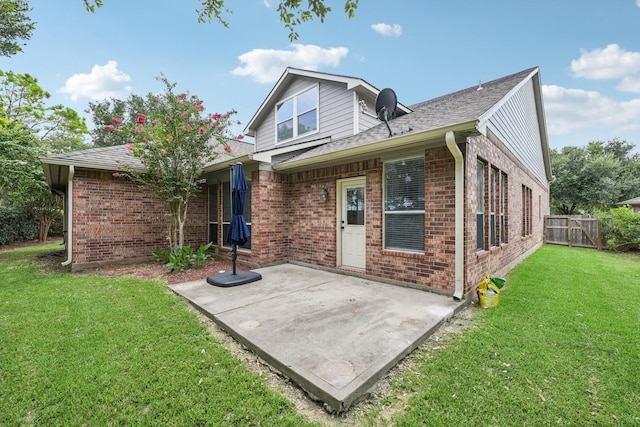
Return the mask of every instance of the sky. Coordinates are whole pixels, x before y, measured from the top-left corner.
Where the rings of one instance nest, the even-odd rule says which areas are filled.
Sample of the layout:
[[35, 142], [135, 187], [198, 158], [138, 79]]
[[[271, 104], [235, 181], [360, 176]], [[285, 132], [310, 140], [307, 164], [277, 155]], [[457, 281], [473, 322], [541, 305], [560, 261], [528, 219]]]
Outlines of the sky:
[[618, 138], [634, 144], [640, 152], [640, 0], [492, 0], [411, 0], [387, 1], [361, 0], [352, 20], [344, 12], [344, 0], [326, 0], [333, 10], [322, 24], [318, 20], [298, 26], [299, 39], [292, 43], [277, 11], [278, 0], [226, 0], [228, 29], [218, 23], [198, 24], [195, 10], [201, 3], [197, 0], [104, 0], [104, 6], [92, 14], [86, 11], [81, 0], [29, 0], [36, 29], [21, 52], [11, 57], [0, 57], [0, 70], [27, 73], [37, 78], [41, 87], [51, 93], [50, 103], [67, 105], [85, 116], [90, 126], [90, 114], [85, 113], [89, 102], [161, 92], [164, 86], [155, 78], [162, 74], [177, 85], [177, 90], [199, 96], [209, 113], [237, 110], [235, 118], [243, 123], [231, 131], [240, 134], [287, 66], [361, 78], [379, 89], [393, 88], [401, 104], [410, 105], [486, 82], [536, 66], [540, 67], [547, 127], [550, 147], [583, 146], [592, 141], [607, 141]]

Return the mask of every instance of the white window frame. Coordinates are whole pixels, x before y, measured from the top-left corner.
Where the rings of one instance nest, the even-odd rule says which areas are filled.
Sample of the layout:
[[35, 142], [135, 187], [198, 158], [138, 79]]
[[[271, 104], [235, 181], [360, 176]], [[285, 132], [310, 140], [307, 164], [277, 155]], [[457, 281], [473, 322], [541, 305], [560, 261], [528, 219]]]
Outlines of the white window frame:
[[[387, 238], [386, 221], [387, 215], [394, 215], [421, 214], [423, 225], [425, 218], [425, 209], [395, 211], [387, 209], [386, 204], [387, 195], [386, 194], [387, 189], [386, 180], [386, 169], [388, 164], [400, 162], [404, 160], [413, 160], [420, 159], [423, 163], [424, 168], [424, 155], [419, 156], [415, 156], [385, 160], [383, 164], [382, 191], [382, 205], [383, 216], [382, 220], [383, 230], [382, 249], [387, 251], [424, 254], [425, 250], [424, 238], [423, 234], [423, 246], [422, 250], [414, 250], [405, 248], [387, 247], [386, 236]], [[422, 178], [425, 179], [424, 172]]]
[[[319, 84], [317, 83], [312, 85], [277, 103], [274, 109], [275, 130], [274, 135], [276, 145], [287, 143], [298, 138], [314, 134], [319, 132], [319, 117], [320, 113], [319, 98]], [[315, 103], [316, 119], [315, 129], [311, 131], [299, 134], [298, 123], [299, 116], [314, 110], [314, 108], [303, 111], [298, 111], [298, 97], [307, 92], [315, 89], [316, 101]], [[291, 100], [293, 105], [292, 108], [293, 136], [289, 138], [279, 141], [278, 138], [279, 125], [278, 116], [278, 107], [286, 102]]]
[[477, 193], [476, 224], [479, 229], [477, 230], [476, 237], [477, 242], [476, 247], [476, 252], [481, 252], [486, 250], [486, 209], [485, 205], [486, 201], [485, 198], [486, 174], [487, 162], [477, 158], [477, 180], [476, 185]]

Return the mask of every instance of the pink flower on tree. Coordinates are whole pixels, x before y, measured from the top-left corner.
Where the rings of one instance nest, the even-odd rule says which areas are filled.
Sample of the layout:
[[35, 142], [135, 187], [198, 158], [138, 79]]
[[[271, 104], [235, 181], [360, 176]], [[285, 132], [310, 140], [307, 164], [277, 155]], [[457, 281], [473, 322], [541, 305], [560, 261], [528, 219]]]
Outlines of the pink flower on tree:
[[147, 115], [139, 113], [136, 120], [136, 124], [143, 125], [145, 124], [146, 120], [146, 116]]
[[186, 130], [187, 132], [192, 130], [193, 128], [191, 124], [187, 124], [186, 126]]
[[119, 176], [121, 175], [117, 172], [116, 172], [111, 175], [115, 178], [121, 177]]
[[171, 135], [167, 135], [166, 138], [168, 141], [173, 141], [174, 137]]
[[132, 151], [134, 148], [133, 144], [129, 143], [128, 145], [127, 143], [127, 149], [130, 151]]
[[202, 134], [206, 131], [205, 130], [204, 127], [200, 127], [199, 129], [199, 133]]
[[142, 129], [138, 127], [135, 128], [135, 133], [138, 134], [142, 133]]
[[232, 148], [228, 145], [224, 147], [225, 152], [230, 153], [232, 152]]
[[216, 121], [218, 121], [221, 117], [222, 116], [218, 113], [214, 113], [212, 116], [212, 119]]
[[243, 134], [239, 134], [237, 137], [238, 140], [242, 140], [244, 137], [244, 135]]
[[107, 125], [103, 127], [105, 128], [104, 129], [110, 132], [114, 131], [114, 126], [112, 125]]
[[241, 125], [241, 121], [239, 119], [236, 123], [237, 125]]
[[115, 118], [112, 118], [112, 120], [115, 125], [119, 125], [122, 124], [123, 120], [124, 119], [117, 118], [113, 117]]
[[186, 94], [185, 93], [182, 93], [178, 96], [182, 99], [185, 99], [186, 98]]

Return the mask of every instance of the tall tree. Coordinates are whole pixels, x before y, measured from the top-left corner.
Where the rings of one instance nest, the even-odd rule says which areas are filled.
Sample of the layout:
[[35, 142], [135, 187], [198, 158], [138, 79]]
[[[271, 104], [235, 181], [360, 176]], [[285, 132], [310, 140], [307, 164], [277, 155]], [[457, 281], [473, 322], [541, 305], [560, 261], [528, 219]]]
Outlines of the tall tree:
[[81, 138], [87, 131], [85, 120], [78, 115], [74, 110], [58, 105], [50, 107], [45, 104], [50, 94], [39, 86], [35, 78], [27, 74], [0, 71], [0, 164], [3, 173], [0, 177], [0, 201], [12, 206], [27, 209], [39, 220], [40, 226], [39, 240], [45, 240], [53, 219], [61, 214], [61, 198], [49, 191], [39, 158], [53, 152], [59, 152], [86, 147]]
[[[296, 30], [296, 26], [312, 20], [316, 17], [322, 22], [324, 22], [326, 15], [332, 11], [331, 7], [327, 6], [325, 0], [306, 0], [306, 7], [302, 7], [303, 0], [281, 0], [278, 4], [277, 10], [280, 15], [280, 19], [289, 31], [289, 37], [290, 41], [294, 41], [298, 39], [299, 35]], [[201, 7], [196, 10], [199, 23], [216, 21], [227, 28], [229, 25], [224, 15], [233, 14], [232, 10], [226, 7], [224, 0], [199, 0]], [[349, 18], [354, 17], [358, 6], [359, 0], [346, 0], [344, 4], [344, 10]], [[103, 6], [103, 0], [83, 0], [85, 6], [88, 11], [93, 12], [98, 8]]]
[[[0, 70], [0, 126], [17, 126], [27, 128], [37, 133], [42, 140], [46, 141], [55, 142], [54, 148], [64, 149], [67, 144], [74, 148], [83, 148], [82, 139], [83, 135], [87, 133], [86, 121], [73, 110], [60, 104], [49, 106], [45, 102], [52, 96], [38, 84], [38, 79], [28, 74], [23, 74]], [[72, 140], [64, 143], [60, 139]]]
[[12, 56], [22, 51], [22, 47], [25, 43], [20, 41], [29, 40], [36, 24], [31, 20], [27, 14], [31, 10], [26, 0], [0, 0], [0, 56]]
[[594, 141], [583, 147], [565, 147], [559, 151], [555, 149], [551, 150], [552, 169], [556, 178], [550, 188], [552, 209], [556, 213], [571, 215], [578, 213], [594, 213], [600, 210], [606, 209], [625, 199], [637, 197], [640, 190], [640, 155], [633, 152], [635, 145], [616, 138], [607, 142], [599, 141]]

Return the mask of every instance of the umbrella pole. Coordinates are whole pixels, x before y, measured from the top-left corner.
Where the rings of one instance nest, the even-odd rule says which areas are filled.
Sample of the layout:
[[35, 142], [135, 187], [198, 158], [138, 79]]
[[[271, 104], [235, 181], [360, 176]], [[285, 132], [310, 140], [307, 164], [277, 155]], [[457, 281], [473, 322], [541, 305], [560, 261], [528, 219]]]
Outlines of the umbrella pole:
[[236, 273], [236, 269], [237, 249], [237, 244], [234, 243], [232, 246], [232, 274], [234, 275], [238, 274]]

